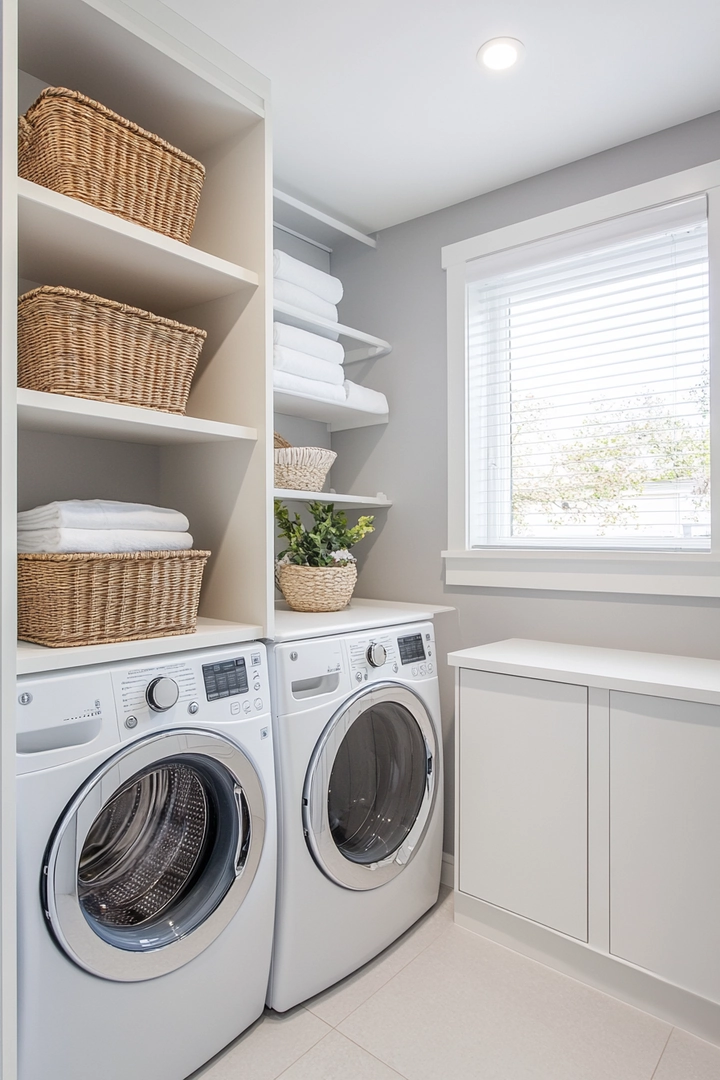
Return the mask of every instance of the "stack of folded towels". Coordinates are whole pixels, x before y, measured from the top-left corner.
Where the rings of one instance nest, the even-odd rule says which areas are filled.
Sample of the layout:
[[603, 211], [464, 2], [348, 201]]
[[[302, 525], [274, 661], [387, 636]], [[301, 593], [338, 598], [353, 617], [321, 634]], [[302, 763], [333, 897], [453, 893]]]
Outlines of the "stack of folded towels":
[[71, 500], [51, 503], [18, 514], [18, 553], [116, 553], [150, 551], [190, 550], [193, 544], [187, 517], [178, 511], [145, 504], [97, 500]]
[[[338, 333], [323, 327], [316, 333], [280, 323], [274, 323], [273, 382], [277, 389], [290, 391], [312, 398], [346, 404], [361, 410], [383, 414], [389, 411], [385, 395], [345, 379], [344, 367], [344, 349], [338, 340]], [[337, 305], [343, 296], [343, 285], [339, 279], [294, 258], [281, 251], [274, 250], [274, 298], [287, 303], [310, 315], [319, 316], [332, 323], [338, 323]]]

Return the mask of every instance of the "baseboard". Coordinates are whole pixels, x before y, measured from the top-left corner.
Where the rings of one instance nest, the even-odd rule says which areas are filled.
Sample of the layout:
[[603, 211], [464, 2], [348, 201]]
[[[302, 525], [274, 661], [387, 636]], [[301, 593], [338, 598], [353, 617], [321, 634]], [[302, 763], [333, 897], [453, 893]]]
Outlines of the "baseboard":
[[454, 856], [449, 853], [443, 852], [442, 857], [441, 880], [441, 884], [454, 889]]
[[455, 923], [510, 949], [529, 957], [670, 1023], [686, 1030], [716, 1045], [720, 1045], [720, 1005], [666, 981], [650, 972], [535, 923], [460, 892], [455, 892]]

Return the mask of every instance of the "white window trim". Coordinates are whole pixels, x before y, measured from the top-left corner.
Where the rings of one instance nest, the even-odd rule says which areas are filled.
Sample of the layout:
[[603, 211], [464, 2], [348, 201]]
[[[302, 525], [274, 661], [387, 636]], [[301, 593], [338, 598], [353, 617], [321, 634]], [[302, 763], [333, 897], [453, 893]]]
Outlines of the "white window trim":
[[[442, 249], [442, 266], [447, 272], [448, 428], [448, 550], [444, 551], [447, 584], [495, 588], [710, 597], [720, 597], [720, 470], [714, 464], [720, 461], [720, 161], [716, 161], [452, 244]], [[473, 259], [701, 193], [708, 196], [708, 242], [710, 266], [710, 426], [712, 478], [711, 495], [712, 549], [709, 553], [539, 550], [505, 548], [467, 549], [467, 433], [466, 263]]]

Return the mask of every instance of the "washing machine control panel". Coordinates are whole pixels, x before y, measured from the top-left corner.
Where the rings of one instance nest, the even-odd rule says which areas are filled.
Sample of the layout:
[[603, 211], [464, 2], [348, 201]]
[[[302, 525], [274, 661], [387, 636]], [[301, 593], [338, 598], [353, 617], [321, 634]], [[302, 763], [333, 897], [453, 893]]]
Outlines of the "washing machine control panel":
[[351, 671], [351, 681], [356, 688], [365, 683], [385, 679], [392, 679], [400, 674], [403, 679], [420, 679], [435, 675], [434, 640], [431, 626], [424, 624], [416, 629], [405, 627], [398, 631], [387, 629], [349, 639], [348, 643]]
[[212, 701], [248, 693], [249, 689], [247, 666], [245, 656], [204, 665], [202, 669], [206, 696], [208, 701]]

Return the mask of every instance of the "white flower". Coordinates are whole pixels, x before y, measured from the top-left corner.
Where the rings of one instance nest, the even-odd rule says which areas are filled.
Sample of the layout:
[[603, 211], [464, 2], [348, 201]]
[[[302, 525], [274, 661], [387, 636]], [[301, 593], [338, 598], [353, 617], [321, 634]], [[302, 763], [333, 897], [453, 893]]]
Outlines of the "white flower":
[[356, 562], [355, 558], [348, 549], [341, 549], [332, 553], [332, 557], [335, 562], [344, 564]]
[[277, 566], [283, 566], [290, 565], [291, 561], [289, 555], [285, 554], [282, 558], [277, 560]]

